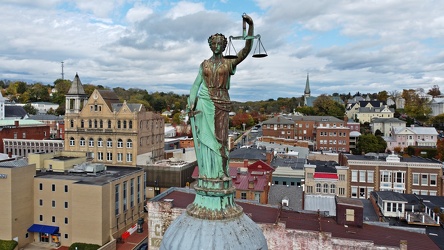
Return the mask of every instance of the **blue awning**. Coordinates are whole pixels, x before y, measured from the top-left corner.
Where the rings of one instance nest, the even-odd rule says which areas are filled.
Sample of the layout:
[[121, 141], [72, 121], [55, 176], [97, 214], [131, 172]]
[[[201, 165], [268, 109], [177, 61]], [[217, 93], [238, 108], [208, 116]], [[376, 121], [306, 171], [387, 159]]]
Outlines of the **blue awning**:
[[33, 224], [27, 231], [31, 232], [35, 232], [51, 234], [51, 235], [56, 233], [59, 231], [59, 227], [55, 226], [51, 226], [38, 224]]

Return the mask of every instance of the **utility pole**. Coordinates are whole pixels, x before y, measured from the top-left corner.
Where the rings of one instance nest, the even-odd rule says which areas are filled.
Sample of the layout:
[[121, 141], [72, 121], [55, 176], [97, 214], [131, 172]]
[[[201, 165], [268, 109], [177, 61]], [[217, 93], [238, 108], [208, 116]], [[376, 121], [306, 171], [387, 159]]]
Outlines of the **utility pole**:
[[64, 80], [64, 63], [62, 60], [61, 64], [62, 74], [61, 72], [62, 80]]

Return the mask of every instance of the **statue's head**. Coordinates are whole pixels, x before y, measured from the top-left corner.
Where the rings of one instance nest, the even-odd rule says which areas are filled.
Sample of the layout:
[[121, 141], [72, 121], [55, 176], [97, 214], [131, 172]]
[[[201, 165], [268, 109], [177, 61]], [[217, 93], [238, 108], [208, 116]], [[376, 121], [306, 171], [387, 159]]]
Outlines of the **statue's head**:
[[227, 45], [227, 39], [223, 34], [217, 33], [213, 35], [212, 35], [208, 38], [208, 42], [211, 49], [214, 53], [222, 53], [225, 49]]

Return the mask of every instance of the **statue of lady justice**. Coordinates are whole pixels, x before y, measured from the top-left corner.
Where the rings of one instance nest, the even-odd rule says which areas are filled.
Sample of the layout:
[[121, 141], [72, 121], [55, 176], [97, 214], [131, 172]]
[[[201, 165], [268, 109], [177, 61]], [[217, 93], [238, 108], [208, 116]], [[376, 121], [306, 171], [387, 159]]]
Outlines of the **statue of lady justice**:
[[[196, 79], [191, 89], [188, 101], [188, 105], [197, 159], [199, 170], [199, 176], [214, 179], [218, 178], [229, 177], [228, 164], [229, 159], [228, 154], [228, 143], [229, 115], [231, 104], [228, 91], [230, 87], [230, 76], [235, 74], [236, 66], [246, 58], [251, 50], [252, 46], [252, 39], [246, 39], [244, 48], [237, 53], [237, 58], [233, 59], [224, 58], [222, 54], [227, 45], [227, 38], [223, 35], [218, 33], [209, 37], [208, 42], [213, 53], [212, 57], [202, 62]], [[242, 15], [245, 30], [245, 23], [249, 24], [247, 36], [253, 36], [254, 29], [253, 20], [247, 14]]]

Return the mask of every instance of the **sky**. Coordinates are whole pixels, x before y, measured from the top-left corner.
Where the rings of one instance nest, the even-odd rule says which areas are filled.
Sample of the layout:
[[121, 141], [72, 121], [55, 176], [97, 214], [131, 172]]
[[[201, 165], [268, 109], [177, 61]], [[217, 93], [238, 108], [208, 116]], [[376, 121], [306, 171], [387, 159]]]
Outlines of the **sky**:
[[[255, 34], [260, 34], [262, 43], [268, 55], [264, 58], [251, 58], [257, 43], [255, 39], [251, 55], [238, 65], [236, 73], [231, 79], [230, 97], [235, 101], [254, 101], [303, 96], [307, 74], [310, 78], [311, 95], [342, 93], [373, 93], [385, 90], [391, 94], [398, 90], [423, 88], [426, 92], [436, 84], [444, 93], [444, 1], [438, 0], [334, 0], [209, 0], [205, 1], [121, 0], [0, 0], [0, 79], [16, 80], [53, 84], [56, 79], [62, 78], [62, 61], [64, 78], [72, 80], [77, 72], [83, 84], [89, 83], [112, 88], [116, 87], [145, 89], [150, 93], [158, 91], [188, 94], [202, 61], [213, 56], [206, 39], [214, 33], [222, 33], [228, 37], [242, 35], [242, 14], [247, 13], [254, 20]], [[244, 42], [236, 40], [233, 44], [236, 50], [240, 50]]]

